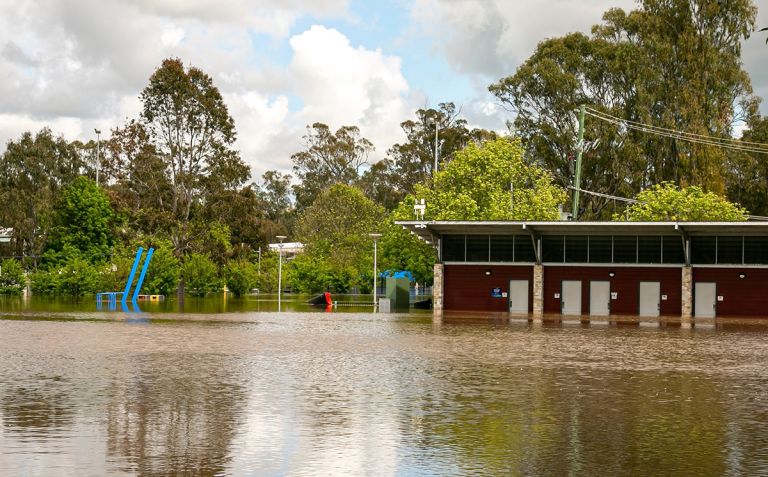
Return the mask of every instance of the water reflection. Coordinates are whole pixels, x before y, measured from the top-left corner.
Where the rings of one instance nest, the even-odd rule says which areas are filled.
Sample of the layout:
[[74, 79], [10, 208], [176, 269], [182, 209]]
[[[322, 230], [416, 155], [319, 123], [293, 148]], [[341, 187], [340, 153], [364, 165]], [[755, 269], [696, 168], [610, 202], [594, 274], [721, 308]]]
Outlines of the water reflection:
[[764, 365], [768, 352], [765, 330], [690, 329], [517, 323], [499, 316], [432, 319], [427, 315], [332, 314], [318, 313], [248, 313], [209, 316], [147, 313], [147, 326], [128, 326], [122, 321], [48, 321], [0, 320], [0, 475], [104, 474], [277, 475], [649, 475], [765, 475], [768, 471], [768, 370]]

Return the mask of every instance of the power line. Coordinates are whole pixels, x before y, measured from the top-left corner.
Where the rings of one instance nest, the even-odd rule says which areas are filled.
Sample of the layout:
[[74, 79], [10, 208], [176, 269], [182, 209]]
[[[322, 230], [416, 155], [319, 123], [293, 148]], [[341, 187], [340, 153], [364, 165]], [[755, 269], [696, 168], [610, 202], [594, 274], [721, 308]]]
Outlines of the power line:
[[606, 113], [603, 113], [592, 108], [587, 108], [586, 114], [597, 119], [610, 123], [623, 126], [631, 130], [658, 135], [664, 137], [685, 141], [693, 143], [712, 146], [745, 152], [750, 152], [764, 154], [768, 154], [768, 144], [707, 136], [698, 134], [679, 131], [645, 124], [619, 118]]
[[[623, 197], [592, 191], [581, 189], [577, 189], [573, 186], [567, 186], [567, 188], [573, 190], [577, 190], [582, 193], [612, 200], [622, 201], [623, 202], [633, 204], [644, 204], [645, 202], [634, 199]], [[746, 217], [751, 220], [762, 221], [768, 221], [768, 217], [764, 216], [747, 215]]]

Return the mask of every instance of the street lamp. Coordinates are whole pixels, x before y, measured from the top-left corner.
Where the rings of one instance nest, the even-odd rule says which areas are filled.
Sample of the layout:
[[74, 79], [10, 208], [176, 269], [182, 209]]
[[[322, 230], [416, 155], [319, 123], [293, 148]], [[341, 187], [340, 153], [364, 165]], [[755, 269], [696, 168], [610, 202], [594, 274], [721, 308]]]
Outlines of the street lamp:
[[279, 262], [278, 285], [278, 311], [281, 311], [281, 303], [282, 281], [282, 258], [283, 240], [287, 238], [286, 236], [279, 235], [275, 237], [280, 241], [278, 246], [279, 250]]
[[98, 187], [99, 183], [100, 159], [100, 137], [101, 131], [98, 129], [94, 129], [95, 134], [96, 132], [97, 138], [97, 144], [96, 167], [96, 184]]
[[368, 235], [373, 238], [374, 244], [374, 256], [373, 279], [373, 294], [374, 312], [378, 311], [377, 310], [377, 243], [378, 239], [383, 235], [379, 233], [369, 233]]

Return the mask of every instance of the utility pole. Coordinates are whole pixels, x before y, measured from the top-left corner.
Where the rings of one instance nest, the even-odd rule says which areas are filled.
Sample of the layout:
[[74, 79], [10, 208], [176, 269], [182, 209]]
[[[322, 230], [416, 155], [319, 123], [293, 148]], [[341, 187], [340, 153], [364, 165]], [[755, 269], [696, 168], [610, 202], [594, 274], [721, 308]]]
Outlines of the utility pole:
[[97, 138], [97, 142], [96, 167], [96, 184], [98, 187], [99, 183], [100, 159], [100, 137], [101, 131], [98, 129], [94, 129], [95, 134], [96, 132]]
[[579, 112], [579, 124], [577, 148], [577, 154], [573, 196], [572, 213], [572, 220], [578, 220], [579, 204], [579, 197], [581, 174], [581, 167], [582, 155], [584, 148], [584, 129], [585, 109], [585, 105], [581, 104]]
[[435, 147], [434, 160], [433, 179], [436, 172], [437, 174], [438, 166], [439, 153], [438, 146], [438, 135], [439, 125], [438, 118], [436, 115], [435, 122]]

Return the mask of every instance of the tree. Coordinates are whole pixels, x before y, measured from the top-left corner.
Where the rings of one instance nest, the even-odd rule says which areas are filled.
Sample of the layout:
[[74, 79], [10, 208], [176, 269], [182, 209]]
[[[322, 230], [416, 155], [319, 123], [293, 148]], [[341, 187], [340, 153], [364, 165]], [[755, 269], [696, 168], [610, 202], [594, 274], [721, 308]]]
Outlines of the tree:
[[231, 261], [225, 266], [224, 270], [225, 282], [228, 289], [237, 296], [241, 296], [247, 293], [258, 285], [258, 273], [256, 267], [249, 260], [238, 260], [236, 261]]
[[[139, 144], [134, 149], [138, 155], [129, 157], [129, 161], [143, 161], [138, 170], [148, 167], [156, 173], [161, 165], [164, 176], [158, 188], [135, 177], [136, 185], [146, 184], [156, 195], [154, 204], [173, 224], [170, 235], [177, 253], [182, 253], [188, 249], [195, 208], [199, 206], [204, 209], [197, 215], [204, 216], [204, 210], [229, 199], [249, 176], [248, 168], [231, 147], [236, 139], [235, 124], [220, 93], [209, 76], [197, 67], [185, 68], [180, 59], [166, 59], [150, 78], [149, 84], [139, 96], [142, 102], [141, 127], [132, 127], [127, 142]], [[130, 136], [145, 134], [148, 145], [142, 145], [140, 140]]]
[[113, 229], [116, 219], [108, 198], [104, 191], [100, 188], [90, 179], [80, 176], [62, 190], [56, 204], [53, 214], [53, 226], [50, 236], [47, 254], [51, 252], [60, 253], [68, 248], [77, 250], [84, 259], [91, 263], [103, 263], [108, 261], [114, 241]]
[[519, 139], [500, 138], [480, 145], [471, 144], [457, 154], [455, 159], [435, 175], [433, 188], [420, 184], [416, 186], [414, 194], [402, 203], [395, 215], [400, 220], [413, 220], [413, 205], [416, 200], [425, 199], [426, 206], [425, 220], [559, 220], [558, 206], [565, 201], [565, 191], [553, 184], [552, 175], [538, 166], [526, 164], [523, 160], [524, 151]]
[[624, 216], [618, 215], [614, 216], [614, 220], [643, 221], [746, 221], [747, 211], [738, 205], [732, 203], [713, 193], [704, 192], [701, 187], [693, 186], [680, 189], [670, 182], [653, 186], [641, 192], [636, 198], [638, 202], [631, 205], [627, 208]]
[[296, 206], [298, 210], [303, 210], [310, 206], [322, 191], [335, 184], [353, 185], [359, 178], [361, 167], [367, 163], [368, 156], [374, 149], [372, 143], [367, 139], [361, 136], [357, 126], [342, 126], [334, 134], [327, 125], [320, 123], [315, 123], [307, 128], [307, 132], [303, 137], [305, 144], [305, 149], [292, 155], [293, 169], [300, 184], [292, 186], [296, 199]]
[[182, 267], [181, 274], [186, 287], [192, 296], [203, 296], [208, 293], [218, 291], [221, 287], [221, 282], [218, 276], [215, 264], [210, 258], [204, 255], [196, 253], [191, 253], [186, 259]]
[[438, 150], [439, 170], [453, 159], [456, 153], [472, 142], [482, 142], [496, 137], [495, 133], [479, 129], [468, 129], [466, 120], [459, 117], [459, 112], [453, 103], [440, 103], [437, 109], [419, 109], [416, 113], [416, 119], [402, 122], [401, 127], [406, 137], [406, 142], [393, 145], [387, 152], [387, 158], [373, 165], [362, 177], [361, 186], [366, 195], [389, 210], [394, 209], [405, 196], [412, 193], [416, 184], [425, 183], [432, 179], [435, 157], [435, 146]]
[[[575, 33], [541, 42], [534, 53], [514, 74], [490, 86], [491, 92], [516, 114], [514, 126], [523, 139], [528, 154], [551, 171], [560, 185], [570, 185], [573, 175], [573, 159], [576, 154], [576, 110], [583, 103], [603, 114], [672, 130], [730, 139], [734, 124], [756, 114], [757, 100], [753, 97], [748, 75], [742, 68], [740, 56], [741, 42], [753, 29], [756, 9], [750, 0], [734, 0], [725, 5], [718, 0], [641, 0], [639, 9], [627, 13], [620, 9], [611, 9], [604, 14], [603, 23], [594, 27], [591, 36]], [[655, 183], [670, 181], [683, 185], [696, 185], [722, 194], [725, 155], [722, 149], [699, 143], [692, 143], [673, 136], [653, 135], [589, 117], [585, 135], [590, 151], [584, 156], [582, 188], [615, 195], [631, 196]], [[587, 196], [585, 200], [587, 216], [605, 218], [610, 199]]]
[[[337, 184], [322, 192], [314, 202], [298, 219], [296, 230], [296, 237], [306, 244], [305, 252], [297, 257], [292, 263], [293, 273], [292, 285], [298, 290], [307, 291], [319, 291], [327, 287], [332, 291], [345, 292], [352, 286], [358, 286], [369, 283], [366, 275], [372, 280], [373, 243], [368, 233], [381, 232], [386, 214], [384, 209], [370, 200], [357, 188], [341, 184]], [[315, 277], [320, 275], [328, 277], [326, 283], [320, 283]]]
[[14, 259], [5, 259], [0, 265], [0, 294], [9, 294], [16, 295], [21, 294], [26, 286], [26, 277], [23, 269], [20, 263]]
[[19, 140], [8, 142], [5, 153], [0, 158], [0, 198], [3, 204], [13, 205], [0, 208], [0, 224], [14, 229], [14, 241], [11, 245], [16, 255], [33, 256], [35, 262], [43, 250], [51, 224], [52, 210], [60, 189], [72, 182], [84, 169], [84, 163], [73, 146], [60, 137], [56, 139], [49, 129], [43, 129], [34, 136], [29, 132], [24, 133]]
[[[727, 181], [728, 185], [727, 194], [730, 199], [744, 206], [754, 214], [764, 216], [768, 215], [768, 159], [768, 154], [753, 152], [735, 152], [728, 155]], [[741, 139], [745, 147], [749, 147], [755, 150], [755, 144], [768, 144], [768, 117], [754, 119], [748, 124], [749, 128], [744, 133]]]

